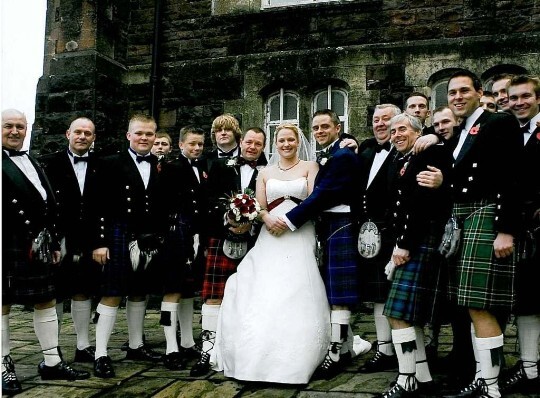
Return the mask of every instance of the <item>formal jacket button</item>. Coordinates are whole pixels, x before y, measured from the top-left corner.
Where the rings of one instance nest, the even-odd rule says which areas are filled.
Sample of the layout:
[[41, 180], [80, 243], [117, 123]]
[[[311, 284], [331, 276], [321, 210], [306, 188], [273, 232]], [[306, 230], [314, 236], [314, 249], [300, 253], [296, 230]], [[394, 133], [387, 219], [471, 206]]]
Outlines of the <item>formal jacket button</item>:
[[194, 210], [194, 213], [197, 214], [198, 214], [198, 210]]
[[477, 165], [477, 163], [473, 163], [472, 166], [473, 168], [477, 168], [478, 163]]
[[128, 185], [126, 185], [125, 189], [128, 190], [130, 189], [130, 186]]
[[501, 209], [501, 205], [497, 205], [497, 209]]
[[14, 204], [16, 204], [18, 202], [17, 199], [13, 199], [12, 202]]
[[20, 215], [24, 215], [24, 211], [22, 210], [20, 210], [19, 213]]
[[101, 220], [103, 223], [104, 219], [105, 218], [100, 218], [100, 222]]
[[500, 199], [501, 198], [501, 194], [497, 194], [497, 198]]
[[499, 217], [497, 215], [495, 218], [495, 221], [498, 221]]
[[25, 220], [25, 224], [28, 225], [30, 224], [30, 220]]
[[469, 176], [468, 179], [468, 181], [473, 181], [473, 176]]
[[400, 201], [397, 201], [396, 204], [398, 206], [400, 206]]
[[103, 230], [104, 230], [104, 226], [100, 226], [100, 229]]
[[396, 217], [398, 216], [397, 213], [393, 213], [394, 217], [398, 218]]
[[132, 198], [128, 197], [125, 199], [129, 202], [132, 200], [130, 199]]
[[105, 237], [104, 234], [100, 234], [100, 238], [104, 238]]
[[467, 188], [463, 188], [462, 191], [464, 193], [465, 193], [469, 190]]

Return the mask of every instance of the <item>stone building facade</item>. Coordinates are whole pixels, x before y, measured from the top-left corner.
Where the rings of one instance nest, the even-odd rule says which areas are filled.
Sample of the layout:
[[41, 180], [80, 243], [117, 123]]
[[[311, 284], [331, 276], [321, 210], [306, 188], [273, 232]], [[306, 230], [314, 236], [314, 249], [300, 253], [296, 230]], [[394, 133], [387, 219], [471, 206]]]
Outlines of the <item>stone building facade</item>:
[[223, 112], [233, 113], [241, 120], [241, 127], [262, 126], [271, 134], [277, 124], [285, 120], [297, 123], [309, 136], [310, 115], [316, 109], [330, 106], [340, 114], [345, 131], [364, 139], [371, 135], [371, 115], [375, 104], [390, 102], [402, 107], [408, 92], [421, 91], [430, 97], [432, 107], [445, 103], [446, 79], [457, 68], [467, 68], [478, 74], [489, 89], [491, 77], [500, 72], [540, 74], [540, 2], [533, 0], [296, 0], [48, 0], [44, 66], [44, 73], [38, 84], [32, 149], [45, 154], [64, 145], [64, 133], [72, 117], [83, 115], [95, 120], [99, 136], [95, 146], [106, 153], [124, 146], [129, 115], [139, 111], [155, 115], [160, 127], [176, 138], [182, 125], [195, 124], [209, 131], [212, 119]]

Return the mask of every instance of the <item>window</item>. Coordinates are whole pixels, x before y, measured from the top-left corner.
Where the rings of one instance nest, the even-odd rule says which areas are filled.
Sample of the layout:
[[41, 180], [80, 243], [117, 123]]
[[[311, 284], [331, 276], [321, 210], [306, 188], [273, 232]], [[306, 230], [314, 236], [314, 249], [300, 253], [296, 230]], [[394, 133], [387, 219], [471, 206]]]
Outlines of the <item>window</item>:
[[312, 115], [316, 110], [330, 109], [337, 113], [341, 122], [341, 132], [348, 132], [348, 94], [343, 90], [334, 88], [329, 84], [325, 90], [317, 93], [314, 98], [312, 109]]
[[447, 91], [448, 79], [444, 79], [446, 80], [441, 80], [432, 85], [432, 89], [431, 96], [430, 101], [431, 99], [430, 109], [433, 110], [440, 106], [445, 106], [448, 104], [447, 95]]
[[269, 97], [266, 106], [266, 124], [265, 122], [267, 137], [265, 152], [268, 158], [275, 152], [274, 143], [274, 136], [276, 127], [283, 123], [290, 123], [299, 126], [299, 100], [298, 95], [292, 92], [287, 92], [282, 88], [279, 92]]
[[261, 9], [276, 7], [294, 6], [299, 5], [319, 3], [324, 3], [338, 1], [344, 1], [342, 0], [261, 0]]

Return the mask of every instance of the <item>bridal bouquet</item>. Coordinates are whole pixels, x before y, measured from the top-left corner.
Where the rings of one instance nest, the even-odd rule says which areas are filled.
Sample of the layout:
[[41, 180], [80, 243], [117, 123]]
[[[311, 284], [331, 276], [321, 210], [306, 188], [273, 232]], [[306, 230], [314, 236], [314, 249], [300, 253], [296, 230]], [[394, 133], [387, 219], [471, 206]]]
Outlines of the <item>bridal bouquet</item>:
[[254, 196], [254, 191], [247, 189], [242, 193], [232, 195], [227, 199], [228, 203], [228, 209], [226, 214], [229, 219], [233, 220], [237, 223], [241, 224], [254, 222], [261, 209], [260, 204]]

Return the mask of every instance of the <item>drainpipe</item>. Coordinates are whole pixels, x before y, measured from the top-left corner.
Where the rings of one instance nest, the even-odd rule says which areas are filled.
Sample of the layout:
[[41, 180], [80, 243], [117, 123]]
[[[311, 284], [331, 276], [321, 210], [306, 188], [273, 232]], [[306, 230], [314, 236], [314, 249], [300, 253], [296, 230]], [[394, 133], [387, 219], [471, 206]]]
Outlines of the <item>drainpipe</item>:
[[153, 37], [152, 58], [150, 82], [151, 93], [150, 115], [157, 119], [159, 112], [158, 84], [160, 79], [159, 72], [159, 52], [161, 19], [162, 7], [162, 0], [155, 0], [154, 19], [154, 30]]

